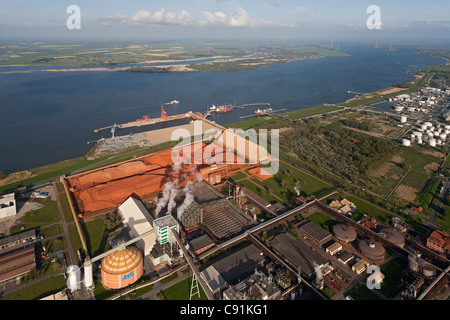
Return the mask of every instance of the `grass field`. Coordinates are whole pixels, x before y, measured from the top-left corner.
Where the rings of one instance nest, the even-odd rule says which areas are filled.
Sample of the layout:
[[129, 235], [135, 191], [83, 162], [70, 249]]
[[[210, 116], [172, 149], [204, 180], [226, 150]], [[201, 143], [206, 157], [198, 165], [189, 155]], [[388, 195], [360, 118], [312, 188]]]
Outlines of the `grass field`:
[[344, 110], [343, 109], [342, 107], [326, 106], [319, 106], [311, 108], [310, 108], [284, 113], [283, 115], [288, 117], [292, 119], [299, 119], [324, 113], [332, 111], [340, 110]]
[[61, 291], [66, 285], [66, 280], [61, 274], [60, 276], [56, 276], [27, 287], [2, 297], [1, 300], [37, 300], [46, 297], [50, 295]]
[[340, 222], [336, 220], [331, 218], [325, 214], [321, 212], [317, 212], [307, 217], [306, 219], [318, 225], [329, 232], [332, 233], [332, 227], [337, 224], [340, 224]]
[[15, 225], [10, 229], [11, 234], [22, 232], [23, 230], [27, 230], [35, 228], [42, 228], [46, 226], [60, 221], [59, 213], [56, 202], [52, 201], [48, 199], [34, 199], [34, 201], [44, 206], [40, 209], [28, 212], [21, 218], [17, 221]]
[[86, 223], [82, 223], [81, 226], [89, 252], [90, 257], [94, 257], [110, 249], [110, 245], [108, 241], [108, 232], [105, 227], [105, 217], [100, 217]]
[[[192, 276], [186, 279], [165, 290], [158, 294], [158, 297], [163, 300], [183, 300], [188, 301], [189, 299], [191, 283], [192, 283]], [[208, 300], [203, 290], [199, 284], [200, 295], [200, 299], [196, 294], [192, 300]]]
[[385, 276], [385, 277], [381, 285], [381, 290], [380, 290], [382, 294], [389, 298], [394, 298], [399, 291], [397, 287], [401, 282], [400, 280], [402, 279], [406, 280], [408, 278], [401, 272], [407, 267], [407, 263], [400, 259], [396, 258], [380, 266], [381, 271]]
[[357, 208], [357, 212], [353, 214], [350, 218], [356, 221], [362, 218], [364, 213], [377, 219], [379, 221], [386, 223], [390, 221], [393, 215], [388, 212], [377, 207], [365, 201], [353, 196], [347, 196], [346, 199], [354, 203]]

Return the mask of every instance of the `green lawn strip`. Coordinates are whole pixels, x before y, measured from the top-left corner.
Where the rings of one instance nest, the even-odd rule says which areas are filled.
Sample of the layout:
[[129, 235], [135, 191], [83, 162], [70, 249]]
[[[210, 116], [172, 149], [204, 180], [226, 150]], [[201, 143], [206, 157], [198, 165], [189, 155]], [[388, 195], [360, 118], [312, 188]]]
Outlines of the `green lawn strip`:
[[81, 253], [83, 250], [81, 240], [78, 233], [77, 228], [75, 224], [72, 224], [68, 226], [68, 231], [70, 238], [71, 243], [73, 248], [74, 254], [76, 258], [77, 261], [71, 263], [75, 264], [77, 264], [81, 261], [79, 261], [79, 257], [77, 251], [78, 250], [80, 250]]
[[340, 222], [336, 220], [331, 218], [325, 214], [321, 212], [317, 212], [307, 217], [306, 219], [318, 225], [322, 228], [326, 230], [331, 233], [332, 231], [332, 227], [337, 224], [340, 224]]
[[303, 109], [298, 110], [289, 112], [282, 114], [282, 115], [292, 119], [299, 119], [316, 115], [323, 113], [327, 113], [327, 112], [339, 110], [343, 110], [343, 108], [341, 107], [329, 106], [322, 105], [324, 106], [319, 106], [311, 108]]
[[237, 183], [247, 188], [253, 192], [266, 200], [271, 203], [275, 203], [280, 201], [279, 200], [271, 195], [271, 194], [264, 189], [257, 186], [249, 180], [242, 180]]
[[324, 295], [330, 299], [333, 297], [334, 293], [332, 289], [328, 287], [324, 287], [321, 291]]
[[171, 275], [161, 280], [160, 281], [161, 284], [165, 284], [177, 278], [178, 278], [178, 272], [177, 274], [176, 272]]
[[[168, 300], [189, 300], [190, 290], [191, 285], [192, 281], [192, 277], [190, 277], [176, 284], [171, 287], [164, 290], [157, 295], [159, 299]], [[200, 293], [200, 299], [196, 294], [191, 300], [208, 300], [203, 290], [199, 284], [198, 286]]]
[[48, 238], [53, 237], [59, 235], [63, 233], [63, 229], [62, 225], [58, 224], [59, 225], [53, 225], [48, 227], [42, 228], [40, 230], [37, 235], [38, 236], [43, 236], [44, 240]]
[[66, 279], [62, 275], [58, 275], [53, 277], [22, 289], [15, 292], [2, 297], [1, 300], [37, 300], [59, 292], [66, 286]]
[[360, 285], [358, 288], [354, 288], [349, 292], [348, 293], [353, 299], [358, 300], [383, 300], [382, 298], [373, 292], [364, 285]]
[[85, 223], [81, 223], [81, 228], [83, 231], [83, 233], [90, 256], [93, 257], [97, 256], [97, 255], [107, 251], [110, 249], [110, 245], [108, 241], [108, 232], [105, 227], [105, 217], [100, 217]]
[[238, 173], [232, 176], [231, 179], [234, 179], [232, 180], [236, 181], [246, 178], [247, 176], [246, 174], [242, 172], [238, 172]]
[[42, 245], [46, 248], [46, 253], [49, 254], [57, 251], [66, 249], [67, 247], [67, 245], [65, 237], [57, 237], [59, 238], [50, 239], [52, 240], [43, 241]]

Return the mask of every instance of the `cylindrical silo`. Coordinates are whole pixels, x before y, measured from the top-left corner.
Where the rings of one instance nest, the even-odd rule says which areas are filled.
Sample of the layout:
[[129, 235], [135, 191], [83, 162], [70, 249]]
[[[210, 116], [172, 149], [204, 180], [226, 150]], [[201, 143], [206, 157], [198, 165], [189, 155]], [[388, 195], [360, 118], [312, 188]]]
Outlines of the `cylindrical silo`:
[[75, 265], [71, 265], [66, 269], [67, 280], [66, 284], [68, 289], [74, 292], [80, 289], [81, 287], [81, 272], [79, 267]]
[[102, 283], [105, 288], [111, 290], [115, 290], [124, 288], [138, 281], [143, 276], [143, 255], [137, 248], [129, 246], [123, 250], [117, 251], [109, 255], [102, 260], [101, 267], [101, 271]]

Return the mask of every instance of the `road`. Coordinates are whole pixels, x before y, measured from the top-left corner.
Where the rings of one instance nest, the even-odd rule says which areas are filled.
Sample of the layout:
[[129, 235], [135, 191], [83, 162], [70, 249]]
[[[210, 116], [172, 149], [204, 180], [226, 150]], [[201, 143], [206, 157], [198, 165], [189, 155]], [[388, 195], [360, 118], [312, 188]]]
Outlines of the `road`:
[[444, 203], [446, 202], [446, 198], [448, 193], [450, 189], [450, 182], [446, 179], [443, 186], [443, 192], [439, 194], [439, 197], [433, 212], [428, 221], [427, 224], [433, 228], [441, 230], [441, 229], [436, 223], [436, 219], [438, 215], [443, 204]]

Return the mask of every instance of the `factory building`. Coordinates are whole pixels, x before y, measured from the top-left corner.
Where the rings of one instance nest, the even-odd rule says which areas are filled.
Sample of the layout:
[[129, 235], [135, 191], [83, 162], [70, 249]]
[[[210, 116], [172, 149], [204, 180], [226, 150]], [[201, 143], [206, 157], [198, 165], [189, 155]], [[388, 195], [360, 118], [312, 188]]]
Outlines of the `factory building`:
[[362, 259], [359, 260], [359, 261], [355, 263], [352, 267], [352, 270], [358, 274], [359, 275], [366, 270], [369, 265], [369, 264], [366, 260]]
[[330, 233], [316, 224], [308, 221], [308, 222], [301, 224], [298, 228], [299, 231], [301, 235], [305, 236], [312, 240], [317, 244], [321, 246], [330, 240], [331, 240], [332, 236], [331, 233]]
[[17, 213], [16, 203], [15, 198], [15, 193], [10, 193], [12, 194], [0, 195], [0, 219], [8, 218], [16, 215]]
[[297, 239], [289, 233], [281, 233], [269, 241], [270, 246], [283, 258], [299, 269], [309, 277], [311, 277], [315, 272], [315, 263], [322, 269], [327, 266], [328, 266], [329, 262], [316, 252], [307, 246], [301, 241]]
[[211, 290], [215, 293], [219, 292], [220, 290], [224, 288], [225, 284], [231, 285], [240, 282], [246, 278], [257, 268], [262, 266], [264, 262], [264, 259], [256, 248], [251, 245], [247, 245], [234, 251], [201, 270], [200, 274], [202, 278]]
[[334, 242], [334, 243], [326, 248], [326, 252], [330, 254], [330, 255], [334, 255], [338, 253], [338, 252], [342, 250], [342, 245], [336, 242]]
[[193, 186], [192, 193], [194, 199], [190, 205], [186, 208], [181, 216], [180, 221], [185, 231], [189, 233], [200, 229], [205, 231], [216, 242], [220, 240], [229, 238], [256, 224], [256, 222], [242, 210], [238, 204], [242, 200], [236, 199], [238, 203], [227, 199], [206, 182], [201, 182]]
[[250, 276], [246, 279], [234, 286], [230, 286], [228, 289], [223, 292], [223, 300], [274, 300], [281, 296], [281, 290], [275, 285], [273, 281], [263, 273], [256, 270], [255, 269], [255, 273]]
[[189, 241], [190, 247], [192, 250], [196, 255], [200, 255], [210, 249], [214, 247], [215, 245], [211, 238], [206, 234], [196, 238]]
[[344, 264], [348, 264], [354, 257], [355, 256], [351, 253], [345, 250], [339, 252], [336, 256], [340, 262]]
[[[147, 209], [142, 202], [130, 196], [123, 204], [119, 206], [118, 212], [119, 212], [123, 219], [123, 224], [130, 229], [129, 230], [130, 238], [135, 238], [140, 236], [152, 230], [153, 230], [152, 221], [153, 223], [153, 218], [150, 214]], [[138, 242], [137, 241], [137, 246], [144, 252], [144, 256], [148, 256], [156, 241], [156, 234], [150, 234]]]
[[436, 230], [431, 233], [427, 240], [427, 247], [435, 251], [446, 254], [446, 255], [450, 254], [450, 235], [447, 231]]
[[8, 281], [8, 280], [20, 278], [28, 273], [36, 267], [34, 243], [36, 242], [35, 230], [32, 230], [7, 237], [0, 239], [0, 283]]
[[123, 250], [116, 251], [104, 258], [101, 263], [101, 281], [104, 287], [109, 290], [115, 290], [122, 289], [131, 285], [139, 280], [143, 274], [143, 256], [140, 250], [130, 245]]
[[153, 221], [153, 225], [157, 239], [151, 251], [150, 258], [154, 266], [158, 268], [164, 264], [172, 265], [176, 260], [182, 257], [182, 251], [177, 242], [173, 234], [172, 229], [179, 233], [180, 227], [178, 223], [173, 216], [167, 215]]

